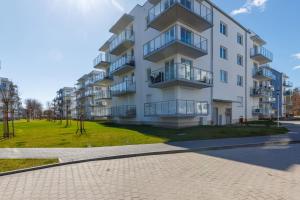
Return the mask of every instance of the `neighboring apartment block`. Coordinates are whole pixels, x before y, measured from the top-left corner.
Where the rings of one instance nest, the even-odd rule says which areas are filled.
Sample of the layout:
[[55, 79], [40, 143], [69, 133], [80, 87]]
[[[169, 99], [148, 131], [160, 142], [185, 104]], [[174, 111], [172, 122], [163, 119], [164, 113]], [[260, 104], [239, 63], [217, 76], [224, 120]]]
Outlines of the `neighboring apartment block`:
[[113, 81], [109, 75], [103, 70], [99, 71], [93, 70], [93, 71], [85, 75], [78, 80], [77, 84], [76, 95], [77, 115], [82, 116], [87, 119], [91, 120], [105, 118], [111, 115], [110, 109], [112, 105], [111, 104], [111, 97], [109, 88], [102, 86], [108, 84]]
[[[274, 114], [272, 105], [275, 101], [273, 96], [274, 88], [271, 84], [274, 77], [268, 63], [272, 62], [274, 55], [263, 46], [267, 43], [256, 34], [240, 24], [220, 9], [210, 1], [186, 0], [149, 0], [143, 6], [138, 5], [128, 14], [124, 14], [111, 28], [112, 37], [100, 47], [100, 54], [94, 61], [94, 67], [109, 77], [109, 81], [102, 82], [101, 86], [111, 95], [111, 104], [106, 104], [106, 112], [98, 112], [97, 116], [109, 116], [117, 123], [148, 124], [163, 126], [180, 127], [211, 124], [218, 125], [237, 123], [240, 119], [251, 120], [261, 117], [269, 117]], [[80, 89], [89, 76], [85, 75], [78, 83]]]
[[55, 99], [56, 103], [57, 103], [58, 111], [57, 111], [60, 116], [65, 119], [65, 118], [69, 117], [70, 118], [76, 118], [76, 103], [75, 88], [73, 87], [64, 87], [57, 91], [57, 95]]
[[[18, 119], [22, 118], [23, 114], [23, 112], [22, 103], [18, 93], [18, 87], [11, 81], [8, 78], [0, 77], [0, 119], [2, 120], [4, 115], [3, 114], [3, 108], [4, 104], [3, 102], [4, 100], [8, 100], [12, 103], [9, 104], [10, 109], [9, 110], [10, 113], [8, 113], [9, 118], [14, 117], [14, 119]], [[12, 115], [12, 111], [13, 109], [13, 113]]]

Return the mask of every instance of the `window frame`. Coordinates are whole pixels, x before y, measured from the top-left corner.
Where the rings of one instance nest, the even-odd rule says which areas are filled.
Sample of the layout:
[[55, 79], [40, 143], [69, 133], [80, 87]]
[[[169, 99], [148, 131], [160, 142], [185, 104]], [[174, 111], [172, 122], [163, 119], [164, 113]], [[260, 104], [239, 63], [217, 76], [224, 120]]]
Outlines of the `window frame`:
[[[228, 49], [225, 47], [221, 45], [220, 48], [220, 58], [226, 60], [228, 60]], [[226, 57], [223, 57], [224, 56]]]
[[220, 82], [224, 83], [228, 83], [228, 72], [224, 70], [220, 70]]

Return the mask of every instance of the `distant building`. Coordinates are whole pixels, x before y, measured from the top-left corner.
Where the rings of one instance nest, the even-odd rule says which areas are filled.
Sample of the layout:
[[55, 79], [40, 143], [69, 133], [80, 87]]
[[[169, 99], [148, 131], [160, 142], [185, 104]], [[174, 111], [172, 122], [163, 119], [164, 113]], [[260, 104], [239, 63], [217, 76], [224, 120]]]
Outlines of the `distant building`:
[[68, 117], [67, 116], [70, 118], [76, 118], [76, 101], [75, 90], [77, 90], [73, 87], [64, 87], [57, 91], [57, 95], [56, 100], [55, 98], [57, 104], [58, 110], [58, 114], [62, 116], [64, 119]]
[[0, 118], [2, 121], [3, 117], [3, 99], [9, 97], [10, 95], [9, 96], [10, 87], [13, 86], [14, 88], [14, 94], [10, 99], [12, 102], [12, 104], [10, 104], [10, 110], [13, 110], [14, 115], [11, 114], [13, 113], [9, 113], [9, 117], [11, 118], [14, 117], [14, 119], [19, 119], [23, 117], [24, 116], [21, 99], [19, 96], [18, 91], [18, 87], [11, 81], [8, 78], [0, 77], [0, 100]]

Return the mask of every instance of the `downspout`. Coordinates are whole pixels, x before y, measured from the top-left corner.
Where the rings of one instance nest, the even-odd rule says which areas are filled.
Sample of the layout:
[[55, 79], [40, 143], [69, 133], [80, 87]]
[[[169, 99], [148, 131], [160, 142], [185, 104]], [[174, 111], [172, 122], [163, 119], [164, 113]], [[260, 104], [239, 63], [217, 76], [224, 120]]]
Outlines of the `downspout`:
[[211, 103], [210, 106], [211, 122], [211, 126], [213, 122], [213, 95], [215, 80], [214, 81], [215, 76], [213, 63], [214, 59], [214, 9], [212, 6], [212, 21], [213, 25], [211, 29], [211, 54], [210, 69], [212, 73], [213, 77], [213, 86], [211, 88], [211, 101], [210, 99]]
[[248, 119], [247, 120], [248, 116], [248, 91], [247, 93], [248, 89], [248, 80], [247, 82], [248, 78], [248, 34], [246, 30], [245, 35], [245, 120], [247, 123]]

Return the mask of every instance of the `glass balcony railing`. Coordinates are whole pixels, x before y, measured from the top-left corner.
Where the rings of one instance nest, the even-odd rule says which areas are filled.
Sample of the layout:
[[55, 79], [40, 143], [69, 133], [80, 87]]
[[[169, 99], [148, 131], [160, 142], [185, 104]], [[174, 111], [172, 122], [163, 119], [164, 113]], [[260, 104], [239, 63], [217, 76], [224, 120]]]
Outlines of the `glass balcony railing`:
[[175, 25], [165, 32], [160, 35], [154, 39], [145, 44], [143, 49], [145, 57], [171, 44], [172, 43], [177, 41], [184, 44], [188, 46], [196, 49], [207, 54], [208, 44], [208, 43], [207, 39], [195, 33], [190, 31], [185, 28], [178, 25]]
[[93, 114], [94, 114], [95, 117], [111, 117], [112, 115], [112, 109], [110, 108], [95, 107], [94, 110]]
[[171, 66], [165, 67], [152, 71], [150, 77], [150, 83], [151, 85], [164, 83], [167, 82], [175, 80], [181, 80], [193, 82], [197, 83], [201, 83], [209, 85], [213, 85], [213, 76], [212, 72], [193, 67], [189, 65], [179, 63], [175, 63], [175, 64]]
[[127, 29], [125, 30], [115, 37], [111, 42], [109, 46], [109, 48], [110, 52], [111, 52], [117, 48], [117, 47], [123, 43], [123, 42], [128, 41], [134, 42], [134, 33], [132, 29]]
[[128, 118], [132, 118], [136, 117], [136, 106], [134, 105], [124, 105], [120, 106], [117, 106], [112, 108], [112, 116], [115, 117]]
[[263, 57], [258, 60], [261, 61], [264, 63], [272, 62], [273, 60], [273, 55], [270, 51], [263, 47], [260, 47], [256, 48], [251, 48], [250, 54], [252, 58], [259, 57]]
[[254, 68], [253, 71], [253, 76], [254, 78], [263, 79], [269, 79], [271, 80], [275, 78], [271, 70], [268, 69], [263, 67], [258, 67], [260, 68]]
[[147, 19], [148, 24], [155, 20], [157, 18], [165, 12], [174, 5], [178, 3], [181, 7], [182, 6], [191, 12], [192, 12], [198, 16], [205, 20], [211, 24], [213, 23], [213, 14], [212, 10], [198, 1], [194, 0], [189, 1], [175, 0], [163, 0], [161, 1], [149, 10], [148, 16]]
[[111, 55], [107, 53], [103, 53], [103, 52], [99, 54], [93, 61], [93, 66], [95, 67], [101, 65], [102, 63], [107, 64], [111, 62]]
[[145, 116], [154, 116], [177, 117], [184, 116], [182, 117], [189, 116], [208, 115], [209, 111], [209, 106], [207, 102], [201, 102], [190, 100], [172, 100], [168, 101], [165, 101], [149, 103], [145, 103], [144, 108], [144, 112]]
[[108, 79], [110, 79], [110, 77], [108, 73], [104, 71], [102, 71], [102, 72], [98, 74], [94, 77], [93, 82], [94, 83]]
[[284, 81], [283, 84], [284, 87], [293, 87], [293, 83], [289, 81]]
[[135, 93], [136, 89], [136, 85], [135, 81], [130, 80], [126, 80], [126, 81], [121, 82], [111, 86], [111, 95], [113, 96], [117, 96], [130, 93]]
[[288, 91], [284, 91], [284, 96], [292, 96], [293, 95], [293, 91], [291, 90], [286, 90]]
[[122, 57], [112, 63], [110, 67], [110, 74], [114, 74], [113, 73], [118, 71], [121, 70], [127, 66], [134, 66], [135, 64], [134, 57], [132, 56], [122, 56]]
[[111, 97], [111, 91], [107, 89], [108, 90], [101, 90], [96, 92], [95, 95], [95, 99], [110, 99]]

